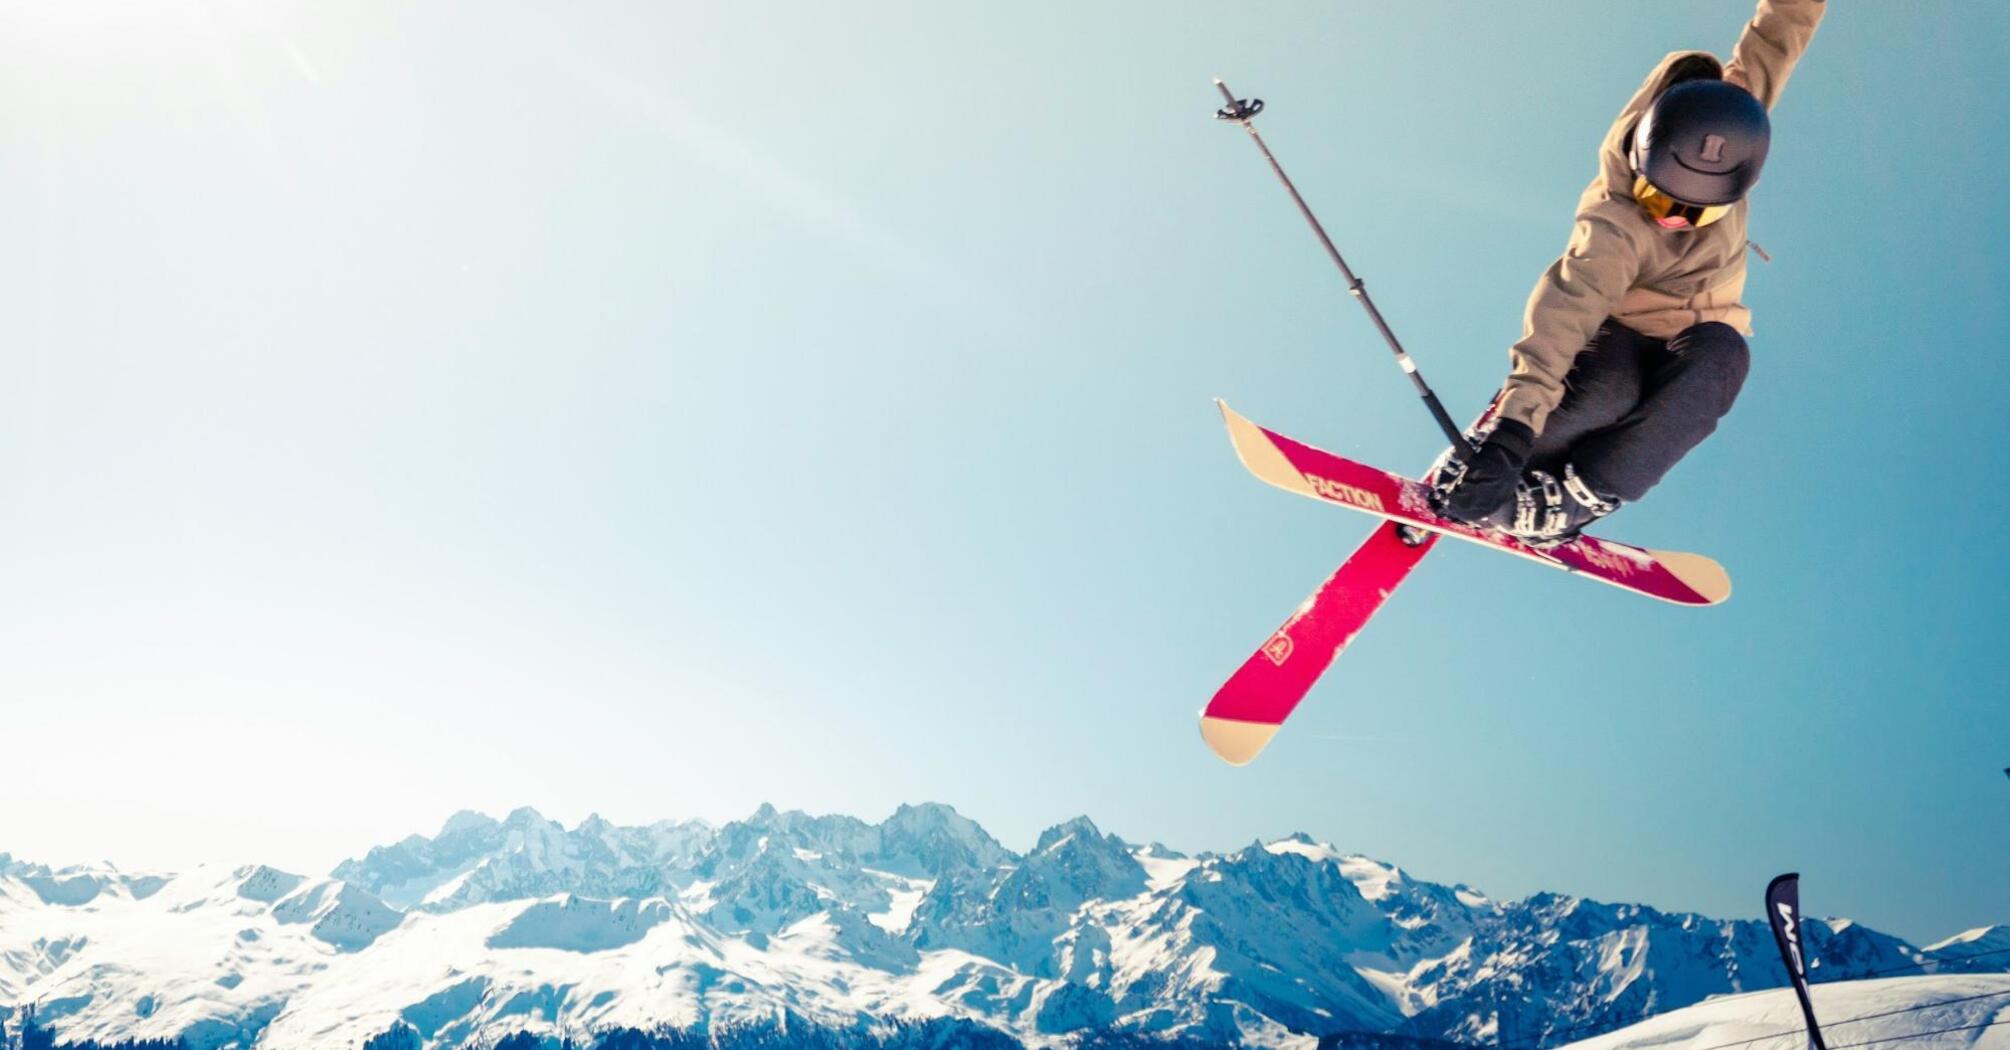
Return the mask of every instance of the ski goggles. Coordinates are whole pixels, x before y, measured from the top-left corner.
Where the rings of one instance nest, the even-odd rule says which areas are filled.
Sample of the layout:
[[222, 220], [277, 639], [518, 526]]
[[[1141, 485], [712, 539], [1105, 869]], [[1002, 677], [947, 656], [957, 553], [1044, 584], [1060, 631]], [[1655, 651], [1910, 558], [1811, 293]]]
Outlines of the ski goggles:
[[1657, 224], [1669, 229], [1696, 228], [1707, 226], [1717, 221], [1730, 211], [1732, 205], [1701, 206], [1684, 203], [1653, 186], [1644, 176], [1637, 176], [1633, 190], [1634, 198]]

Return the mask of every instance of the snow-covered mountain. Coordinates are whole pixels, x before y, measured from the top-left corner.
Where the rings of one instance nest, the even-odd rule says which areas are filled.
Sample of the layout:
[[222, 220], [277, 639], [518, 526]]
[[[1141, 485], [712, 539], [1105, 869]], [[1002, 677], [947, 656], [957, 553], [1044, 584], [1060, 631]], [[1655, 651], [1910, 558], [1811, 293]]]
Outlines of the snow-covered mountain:
[[[1018, 855], [947, 805], [905, 806], [881, 823], [764, 808], [721, 827], [683, 821], [624, 828], [593, 816], [570, 829], [523, 808], [500, 820], [464, 811], [434, 834], [373, 849], [317, 880], [260, 866], [132, 875], [106, 867], [53, 870], [0, 855], [0, 1018], [30, 1003], [62, 1039], [183, 1038], [191, 1048], [352, 1046], [401, 1023], [434, 1047], [513, 1033], [743, 1024], [786, 1016], [833, 1028], [944, 1017], [989, 1025], [1035, 1045], [1102, 1030], [1181, 1035], [1222, 1043], [1310, 1046], [1320, 1036], [1363, 1032], [1527, 1046], [1606, 1029], [1715, 997], [1777, 986], [1780, 968], [1762, 921], [1709, 919], [1551, 894], [1500, 902], [1467, 887], [1419, 881], [1398, 868], [1297, 836], [1198, 857], [1126, 842], [1079, 817], [1046, 831], [1030, 851]], [[1984, 974], [2010, 970], [2010, 926], [1981, 927], [1923, 949], [1844, 920], [1809, 922], [1805, 932], [1820, 975], [1845, 978], [1893, 969]]]

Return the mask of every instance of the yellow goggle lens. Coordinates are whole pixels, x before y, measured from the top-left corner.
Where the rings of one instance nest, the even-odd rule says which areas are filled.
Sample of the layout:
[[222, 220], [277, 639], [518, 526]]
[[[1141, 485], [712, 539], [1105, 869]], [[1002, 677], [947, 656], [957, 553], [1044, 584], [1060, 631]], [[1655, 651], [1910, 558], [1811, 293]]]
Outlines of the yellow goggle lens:
[[1671, 225], [1667, 220], [1676, 219], [1683, 220], [1688, 226], [1698, 228], [1707, 226], [1719, 220], [1731, 210], [1732, 205], [1700, 206], [1683, 203], [1655, 187], [1642, 176], [1636, 176], [1633, 193], [1634, 198], [1653, 219], [1664, 225]]

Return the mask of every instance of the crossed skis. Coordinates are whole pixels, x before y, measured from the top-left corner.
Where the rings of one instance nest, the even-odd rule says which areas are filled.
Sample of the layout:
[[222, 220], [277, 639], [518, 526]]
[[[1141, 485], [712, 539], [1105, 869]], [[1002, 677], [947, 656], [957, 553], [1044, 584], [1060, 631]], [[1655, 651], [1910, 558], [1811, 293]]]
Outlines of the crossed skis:
[[[1351, 557], [1256, 650], [1214, 696], [1199, 719], [1203, 739], [1217, 755], [1236, 766], [1249, 762], [1267, 745], [1284, 720], [1442, 534], [1490, 547], [1659, 599], [1685, 605], [1712, 605], [1729, 598], [1730, 581], [1719, 564], [1701, 555], [1655, 551], [1584, 536], [1541, 550], [1508, 536], [1438, 517], [1430, 508], [1424, 484], [1334, 455], [1255, 424], [1222, 405], [1230, 437], [1245, 467], [1274, 486], [1387, 519]], [[1253, 119], [1265, 106], [1261, 99], [1238, 99], [1218, 77], [1213, 82], [1227, 104], [1215, 116], [1243, 127], [1316, 235], [1353, 296], [1363, 306], [1460, 461], [1473, 450], [1467, 435], [1457, 427], [1356, 276], [1254, 127]]]
[[[1273, 486], [1386, 519], [1384, 523], [1254, 652], [1213, 697], [1199, 719], [1203, 739], [1218, 756], [1236, 766], [1249, 762], [1262, 750], [1298, 703], [1442, 535], [1500, 550], [1650, 597], [1681, 605], [1704, 606], [1726, 601], [1732, 588], [1727, 574], [1715, 561], [1698, 554], [1650, 550], [1584, 535], [1559, 546], [1539, 550], [1512, 537], [1442, 518], [1430, 511], [1425, 483], [1367, 466], [1268, 430], [1220, 404], [1232, 444], [1246, 469]], [[1426, 531], [1414, 541], [1404, 536], [1404, 526]]]

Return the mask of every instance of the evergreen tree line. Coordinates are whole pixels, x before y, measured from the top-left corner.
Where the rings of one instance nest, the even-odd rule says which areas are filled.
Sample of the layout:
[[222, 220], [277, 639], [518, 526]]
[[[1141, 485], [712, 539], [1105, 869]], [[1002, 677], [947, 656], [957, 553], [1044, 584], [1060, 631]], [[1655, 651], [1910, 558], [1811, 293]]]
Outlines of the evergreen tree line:
[[[1021, 1042], [1005, 1032], [974, 1021], [947, 1018], [893, 1022], [874, 1028], [833, 1029], [792, 1016], [780, 1019], [703, 1029], [662, 1026], [653, 1029], [613, 1028], [583, 1038], [522, 1032], [470, 1044], [471, 1050], [1026, 1050]], [[59, 1040], [55, 1030], [37, 1023], [33, 1006], [25, 1007], [14, 1033], [0, 1025], [0, 1050], [187, 1050], [180, 1038], [103, 1042], [91, 1040]], [[1075, 1050], [1212, 1050], [1227, 1045], [1194, 1038], [1099, 1030], [1075, 1036]], [[1319, 1042], [1320, 1050], [1448, 1050], [1456, 1044], [1370, 1032], [1326, 1037]], [[416, 1029], [401, 1022], [365, 1041], [361, 1050], [423, 1050], [424, 1040]]]
[[[0, 1023], [0, 1050], [56, 1050], [59, 1045], [65, 1050], [187, 1050], [180, 1038], [168, 1039], [127, 1040], [115, 1042], [102, 1042], [94, 1040], [66, 1040], [59, 1044], [55, 1030], [37, 1023], [35, 1006], [23, 1006], [18, 1024], [10, 1034], [4, 1023]], [[4, 1014], [0, 1014], [0, 1021], [4, 1021]]]
[[[582, 1038], [521, 1032], [472, 1044], [473, 1050], [1025, 1050], [1024, 1044], [1007, 1033], [975, 1021], [948, 1018], [891, 1022], [872, 1028], [832, 1028], [791, 1016], [779, 1019], [705, 1029], [662, 1026], [653, 1029], [613, 1028]], [[1189, 1038], [1101, 1030], [1075, 1036], [1075, 1050], [1214, 1050], [1227, 1044]], [[365, 1043], [363, 1050], [421, 1050], [423, 1039], [409, 1026], [400, 1023]], [[1336, 1050], [1407, 1050], [1422, 1043], [1386, 1044], [1336, 1044]]]

